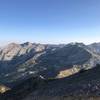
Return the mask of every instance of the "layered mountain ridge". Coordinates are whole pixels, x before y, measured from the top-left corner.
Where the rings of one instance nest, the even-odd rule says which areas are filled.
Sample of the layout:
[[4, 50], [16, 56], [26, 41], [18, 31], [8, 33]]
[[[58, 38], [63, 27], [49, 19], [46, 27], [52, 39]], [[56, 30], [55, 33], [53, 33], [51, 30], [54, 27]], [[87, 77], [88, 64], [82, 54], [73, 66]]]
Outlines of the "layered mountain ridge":
[[[81, 69], [85, 69], [86, 70], [92, 68], [98, 64], [100, 63], [100, 51], [97, 49], [100, 48], [99, 42], [98, 44], [96, 44], [86, 45], [82, 43], [73, 43], [58, 45], [40, 44], [25, 42], [27, 43], [20, 44], [12, 43], [5, 47], [0, 50], [0, 79], [1, 83], [9, 85], [11, 83], [17, 83], [15, 82], [26, 78], [27, 78], [31, 76], [37, 76], [41, 75], [42, 77], [47, 79], [50, 78], [60, 78], [65, 77], [71, 75], [66, 72], [69, 70], [72, 76], [73, 73], [74, 74], [81, 70]], [[65, 70], [64, 74], [63, 76], [63, 70], [64, 72]], [[73, 70], [74, 68], [74, 72]], [[66, 69], [67, 71], [65, 71]], [[68, 74], [65, 74], [66, 73]]]

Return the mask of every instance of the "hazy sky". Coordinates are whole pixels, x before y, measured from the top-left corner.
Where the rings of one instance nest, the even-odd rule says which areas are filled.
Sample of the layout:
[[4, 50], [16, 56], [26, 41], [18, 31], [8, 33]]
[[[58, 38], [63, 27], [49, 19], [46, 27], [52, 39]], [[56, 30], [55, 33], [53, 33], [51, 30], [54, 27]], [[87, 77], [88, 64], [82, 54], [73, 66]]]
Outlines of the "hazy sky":
[[0, 45], [2, 45], [9, 42], [23, 42], [28, 41], [32, 42], [49, 43], [59, 43], [78, 42], [90, 43], [93, 42], [100, 42], [100, 0], [0, 0]]

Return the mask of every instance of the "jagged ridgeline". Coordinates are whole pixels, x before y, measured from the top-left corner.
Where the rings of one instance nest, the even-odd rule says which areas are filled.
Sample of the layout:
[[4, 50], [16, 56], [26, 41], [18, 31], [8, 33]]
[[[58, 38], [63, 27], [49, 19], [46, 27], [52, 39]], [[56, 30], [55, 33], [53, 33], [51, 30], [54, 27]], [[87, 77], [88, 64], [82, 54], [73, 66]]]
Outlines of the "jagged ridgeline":
[[95, 43], [90, 45], [86, 45], [82, 43], [73, 43], [56, 45], [42, 44], [31, 43], [27, 42], [28, 43], [20, 44], [12, 43], [0, 49], [0, 83], [12, 87], [24, 79], [27, 79], [32, 76], [40, 76], [45, 79], [53, 79], [66, 77], [70, 75], [72, 75], [84, 69], [86, 70], [92, 68], [98, 64], [100, 63], [100, 47], [99, 43]]

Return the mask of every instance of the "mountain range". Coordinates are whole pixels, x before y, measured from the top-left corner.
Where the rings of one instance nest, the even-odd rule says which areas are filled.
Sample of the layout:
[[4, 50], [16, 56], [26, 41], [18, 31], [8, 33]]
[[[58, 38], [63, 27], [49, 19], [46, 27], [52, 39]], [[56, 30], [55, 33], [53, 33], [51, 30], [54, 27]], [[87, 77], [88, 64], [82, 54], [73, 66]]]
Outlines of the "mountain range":
[[[82, 96], [82, 100], [89, 100], [86, 98], [83, 99], [83, 96], [89, 96], [93, 95], [98, 97], [99, 96], [100, 86], [99, 82], [100, 82], [99, 76], [100, 66], [100, 43], [93, 43], [89, 45], [85, 45], [84, 43], [77, 43], [61, 44], [57, 45], [51, 44], [39, 44], [27, 42], [22, 44], [11, 43], [6, 46], [0, 49], [0, 97], [3, 100], [34, 100], [31, 98], [39, 98], [36, 100], [51, 100], [49, 99], [59, 100], [59, 98], [70, 98], [67, 100], [74, 100], [72, 99], [78, 100], [78, 98], [74, 96], [78, 96], [81, 98]], [[56, 99], [52, 98], [48, 98], [51, 97], [57, 97]], [[92, 99], [95, 100], [100, 100], [98, 99]], [[47, 96], [47, 99], [43, 99], [46, 98]]]
[[60, 78], [67, 77], [76, 73], [83, 69], [86, 70], [90, 69], [94, 67], [98, 64], [100, 64], [100, 43], [95, 43], [88, 45], [86, 45], [82, 43], [77, 43], [61, 44], [57, 45], [45, 44], [39, 44], [27, 42], [26, 43], [20, 44], [12, 43], [0, 49], [0, 83], [12, 87], [18, 83], [16, 82], [22, 81], [20, 80], [26, 79], [32, 76], [40, 76], [45, 79], [55, 79]]

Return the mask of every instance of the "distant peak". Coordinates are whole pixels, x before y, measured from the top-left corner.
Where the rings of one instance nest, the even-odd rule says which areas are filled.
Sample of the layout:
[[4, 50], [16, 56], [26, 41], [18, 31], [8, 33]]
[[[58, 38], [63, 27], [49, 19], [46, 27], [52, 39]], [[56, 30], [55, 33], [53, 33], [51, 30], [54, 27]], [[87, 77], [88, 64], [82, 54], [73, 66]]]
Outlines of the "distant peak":
[[15, 43], [12, 43], [8, 44], [8, 46], [20, 46], [20, 44]]
[[100, 45], [100, 42], [96, 43], [96, 42], [89, 45], [98, 45], [96, 46]]
[[72, 42], [67, 45], [74, 45], [81, 46], [85, 46], [85, 44], [83, 43], [76, 42]]
[[23, 46], [32, 46], [34, 44], [30, 42], [26, 42], [20, 45]]

